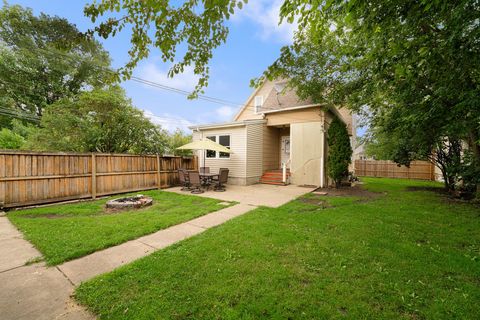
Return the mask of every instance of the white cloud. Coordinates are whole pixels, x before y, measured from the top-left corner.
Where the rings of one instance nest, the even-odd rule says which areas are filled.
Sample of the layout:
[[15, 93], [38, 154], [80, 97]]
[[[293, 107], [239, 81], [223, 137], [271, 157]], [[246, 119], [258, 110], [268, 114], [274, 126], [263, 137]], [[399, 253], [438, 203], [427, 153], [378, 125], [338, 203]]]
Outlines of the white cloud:
[[[155, 63], [151, 62], [146, 62], [140, 69], [138, 75], [140, 78], [167, 86], [188, 91], [192, 91], [197, 83], [199, 77], [194, 74], [193, 67], [189, 66], [185, 67], [183, 73], [175, 75], [173, 78], [168, 77], [168, 72], [169, 68], [162, 69], [158, 67]], [[147, 86], [150, 88], [155, 88], [151, 86]]]
[[236, 108], [229, 106], [223, 106], [221, 107], [216, 109], [215, 112], [219, 121], [230, 121], [231, 119], [237, 111], [237, 108]]
[[262, 40], [273, 40], [285, 43], [293, 43], [293, 34], [297, 27], [296, 23], [290, 24], [284, 21], [281, 25], [279, 25], [280, 17], [280, 8], [284, 0], [257, 0], [255, 1], [249, 1], [242, 10], [238, 10], [232, 18], [233, 21], [242, 21], [247, 20], [252, 22], [259, 26], [260, 30], [258, 34]]
[[166, 113], [161, 114], [163, 115], [155, 115], [152, 111], [148, 110], [144, 110], [144, 115], [148, 118], [155, 124], [160, 125], [164, 129], [170, 132], [174, 132], [177, 128], [189, 133], [191, 131], [188, 127], [194, 124], [190, 121], [181, 117], [173, 115]]

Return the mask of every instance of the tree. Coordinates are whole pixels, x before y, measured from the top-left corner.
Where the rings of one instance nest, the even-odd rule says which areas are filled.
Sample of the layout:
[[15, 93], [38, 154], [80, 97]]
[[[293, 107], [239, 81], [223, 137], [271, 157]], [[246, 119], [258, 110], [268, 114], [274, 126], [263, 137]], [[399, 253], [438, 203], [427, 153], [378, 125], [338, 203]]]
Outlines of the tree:
[[177, 150], [177, 148], [192, 141], [192, 135], [188, 134], [185, 134], [182, 130], [178, 129], [168, 136], [168, 147], [167, 152], [174, 155], [179, 156], [191, 156], [193, 151], [189, 150]]
[[328, 152], [327, 163], [327, 168], [328, 174], [333, 180], [337, 188], [341, 186], [342, 179], [348, 175], [348, 167], [351, 162], [352, 153], [353, 153], [346, 124], [336, 117], [335, 117], [330, 124], [327, 133]]
[[[446, 190], [454, 191], [461, 178], [463, 167], [466, 163], [462, 163], [462, 142], [460, 138], [456, 137], [453, 133], [449, 136], [432, 137], [424, 134], [424, 129], [417, 124], [411, 123], [407, 126], [408, 121], [402, 121], [402, 118], [391, 116], [387, 116], [381, 123], [378, 117], [375, 125], [371, 127], [365, 138], [367, 154], [374, 155], [376, 159], [387, 160], [393, 160], [399, 165], [404, 165], [408, 167], [413, 160], [428, 160], [435, 164], [441, 171]], [[393, 123], [400, 121], [405, 123]]]
[[107, 89], [97, 89], [90, 92], [83, 92], [72, 98], [65, 98], [56, 102], [47, 108], [41, 122], [41, 127], [35, 132], [29, 136], [27, 146], [34, 150], [116, 153], [164, 153], [167, 142], [166, 133], [147, 119], [141, 111], [132, 106], [131, 101], [125, 97], [124, 91], [119, 87], [111, 87]]
[[30, 9], [25, 9], [18, 5], [11, 6], [5, 3], [0, 13], [0, 110], [12, 110], [25, 115], [30, 118], [42, 116], [45, 108], [57, 101], [66, 97], [70, 97], [86, 89], [101, 87], [113, 79], [112, 73], [107, 69], [110, 64], [110, 59], [108, 54], [97, 41], [86, 39], [75, 26], [64, 19], [43, 14], [35, 17]]
[[[443, 1], [385, 0], [367, 1], [344, 0], [322, 1], [287, 0], [282, 7], [282, 16], [288, 20], [299, 16], [300, 28], [293, 45], [283, 48], [279, 59], [264, 74], [265, 78], [283, 77], [292, 79], [289, 84], [296, 88], [301, 97], [311, 97], [314, 101], [344, 105], [358, 112], [368, 106], [373, 126], [380, 126], [375, 132], [398, 138], [391, 146], [395, 149], [388, 150], [400, 164], [408, 164], [412, 160], [429, 156], [433, 154], [441, 155], [444, 147], [456, 149], [457, 141], [467, 141], [468, 149], [474, 160], [467, 163], [480, 174], [480, 105], [478, 98], [480, 94], [480, 41], [480, 25], [478, 21], [480, 5], [477, 1]], [[462, 166], [468, 164], [461, 159]]]
[[[180, 3], [173, 1], [137, 1], [115, 0], [103, 0], [86, 6], [84, 12], [94, 23], [103, 16], [111, 17], [101, 22], [89, 34], [95, 33], [104, 38], [112, 37], [131, 25], [131, 49], [129, 50], [130, 60], [120, 71], [124, 77], [128, 78], [139, 61], [149, 57], [151, 45], [160, 50], [163, 61], [176, 62], [179, 47], [185, 45], [183, 57], [169, 70], [169, 76], [182, 73], [185, 67], [193, 64], [195, 74], [200, 75], [199, 80], [192, 97], [208, 84], [209, 72], [208, 63], [213, 55], [213, 50], [226, 41], [228, 30], [225, 23], [234, 13], [236, 8], [241, 9], [248, 0], [198, 1], [185, 1]], [[125, 16], [117, 16], [119, 11], [126, 12]]]
[[0, 149], [19, 149], [24, 145], [25, 141], [25, 139], [20, 135], [7, 128], [2, 128], [0, 131]]

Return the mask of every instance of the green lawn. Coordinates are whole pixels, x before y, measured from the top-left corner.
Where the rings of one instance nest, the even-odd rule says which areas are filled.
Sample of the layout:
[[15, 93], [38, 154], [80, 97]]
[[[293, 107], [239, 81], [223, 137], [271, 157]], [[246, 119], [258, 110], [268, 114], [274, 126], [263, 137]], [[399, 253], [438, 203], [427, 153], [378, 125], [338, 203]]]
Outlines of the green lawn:
[[154, 190], [140, 192], [144, 195], [148, 195], [154, 199], [154, 205], [139, 210], [116, 212], [108, 212], [104, 210], [105, 202], [110, 199], [52, 206], [12, 212], [8, 214], [9, 218], [37, 248], [44, 256], [47, 263], [53, 265], [89, 254], [95, 251], [125, 242], [156, 231], [226, 207], [217, 200]]
[[313, 196], [293, 201], [277, 209], [260, 208], [203, 233], [83, 284], [76, 291], [76, 298], [102, 319], [320, 319], [338, 318], [361, 319], [383, 318], [394, 319], [474, 319], [480, 312], [480, 209], [471, 205], [450, 202], [438, 194], [430, 191], [406, 191], [409, 186], [432, 186], [432, 183], [401, 180], [365, 179], [369, 190], [387, 193], [373, 200], [365, 202], [358, 198], [329, 197], [330, 209], [318, 206]]

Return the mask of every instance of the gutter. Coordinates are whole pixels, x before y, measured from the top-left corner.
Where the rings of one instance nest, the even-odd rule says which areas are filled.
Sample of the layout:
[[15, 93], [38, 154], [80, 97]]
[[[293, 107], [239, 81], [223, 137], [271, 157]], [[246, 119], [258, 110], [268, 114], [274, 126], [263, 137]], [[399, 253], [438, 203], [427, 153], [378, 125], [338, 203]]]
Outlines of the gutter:
[[309, 108], [320, 107], [326, 106], [323, 104], [309, 104], [311, 105], [306, 105], [291, 107], [279, 109], [269, 110], [263, 111], [260, 113], [265, 114], [276, 113], [281, 112], [297, 110]]
[[187, 127], [190, 129], [195, 131], [199, 131], [213, 129], [218, 129], [236, 127], [240, 127], [245, 126], [251, 124], [261, 124], [266, 123], [266, 120], [260, 119], [257, 119], [253, 120], [247, 120], [234, 122], [226, 123], [213, 124], [199, 125]]

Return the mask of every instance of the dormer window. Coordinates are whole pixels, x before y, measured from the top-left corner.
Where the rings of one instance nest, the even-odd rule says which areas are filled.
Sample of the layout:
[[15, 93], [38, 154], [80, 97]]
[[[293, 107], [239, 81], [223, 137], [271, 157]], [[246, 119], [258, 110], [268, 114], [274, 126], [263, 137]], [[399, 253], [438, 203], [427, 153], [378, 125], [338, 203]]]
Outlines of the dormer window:
[[263, 96], [255, 96], [254, 103], [254, 110], [255, 114], [261, 113], [260, 112], [261, 108], [263, 104]]

